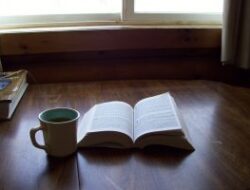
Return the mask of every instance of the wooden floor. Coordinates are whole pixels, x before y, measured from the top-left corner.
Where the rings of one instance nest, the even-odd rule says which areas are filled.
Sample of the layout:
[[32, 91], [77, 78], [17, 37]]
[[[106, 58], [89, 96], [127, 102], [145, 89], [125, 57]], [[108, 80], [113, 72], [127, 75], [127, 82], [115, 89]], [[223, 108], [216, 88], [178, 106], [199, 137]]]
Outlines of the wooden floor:
[[[250, 189], [250, 89], [209, 81], [171, 81], [161, 80], [149, 81], [143, 80], [141, 81], [116, 81], [96, 82], [30, 85], [25, 95], [21, 101], [11, 121], [0, 121], [0, 189], [110, 189], [186, 189], [190, 190], [197, 189]], [[194, 152], [187, 152], [174, 149], [150, 148], [143, 150], [132, 150], [118, 151], [102, 149], [79, 150], [74, 156], [63, 159], [48, 158], [44, 152], [33, 147], [29, 138], [29, 130], [39, 125], [37, 117], [38, 113], [50, 107], [63, 106], [68, 106], [78, 109], [82, 115], [94, 104], [106, 101], [117, 100], [125, 101], [133, 105], [140, 99], [168, 91], [173, 95], [188, 128], [195, 150]], [[38, 139], [42, 139], [38, 134]]]

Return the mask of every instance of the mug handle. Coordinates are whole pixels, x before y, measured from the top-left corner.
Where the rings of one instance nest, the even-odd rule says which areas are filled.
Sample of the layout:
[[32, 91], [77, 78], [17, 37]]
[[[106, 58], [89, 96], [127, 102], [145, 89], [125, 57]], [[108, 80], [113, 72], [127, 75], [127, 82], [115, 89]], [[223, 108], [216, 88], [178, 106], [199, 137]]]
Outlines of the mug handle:
[[47, 146], [46, 148], [46, 145], [42, 145], [37, 143], [36, 138], [35, 136], [38, 131], [40, 130], [44, 130], [44, 128], [40, 126], [41, 127], [33, 128], [30, 130], [30, 136], [32, 144], [36, 147], [40, 149], [46, 150]]

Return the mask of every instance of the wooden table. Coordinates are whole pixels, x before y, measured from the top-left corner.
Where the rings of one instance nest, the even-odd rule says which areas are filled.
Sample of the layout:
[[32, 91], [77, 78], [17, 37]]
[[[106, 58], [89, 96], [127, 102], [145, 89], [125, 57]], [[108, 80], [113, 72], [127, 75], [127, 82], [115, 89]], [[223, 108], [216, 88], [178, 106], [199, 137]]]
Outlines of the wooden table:
[[[0, 189], [73, 189], [88, 189], [92, 190], [105, 189], [111, 190], [132, 189], [196, 189], [208, 190], [215, 189], [250, 189], [250, 89], [232, 86], [220, 83], [205, 81], [109, 81], [105, 82], [96, 82], [56, 84], [30, 85], [25, 95], [21, 101], [11, 121], [0, 121]], [[123, 100], [133, 105], [140, 99], [162, 93], [169, 90], [174, 97], [189, 130], [195, 148], [195, 152], [190, 152], [174, 149], [156, 147], [143, 150], [127, 150], [93, 149], [80, 150], [74, 155], [64, 159], [50, 158], [42, 151], [32, 146], [29, 137], [29, 130], [39, 125], [37, 117], [38, 113], [45, 109], [58, 106], [68, 106], [78, 109], [82, 115], [92, 106], [97, 103], [113, 100]], [[41, 135], [38, 135], [38, 140], [42, 139]]]

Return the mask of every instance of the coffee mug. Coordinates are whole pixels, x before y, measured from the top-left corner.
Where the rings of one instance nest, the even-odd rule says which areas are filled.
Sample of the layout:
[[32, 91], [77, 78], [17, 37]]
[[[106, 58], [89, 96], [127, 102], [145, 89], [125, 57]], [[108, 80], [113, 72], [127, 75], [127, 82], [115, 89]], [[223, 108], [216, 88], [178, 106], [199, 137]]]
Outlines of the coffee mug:
[[[77, 148], [77, 125], [80, 114], [78, 111], [70, 108], [65, 108], [55, 108], [46, 110], [40, 113], [38, 117], [40, 122], [40, 127], [36, 128], [32, 128], [30, 131], [30, 136], [32, 144], [36, 147], [42, 149], [46, 151], [48, 155], [59, 157], [66, 156], [71, 154], [75, 152]], [[43, 133], [44, 141], [44, 145], [39, 144], [36, 140], [36, 134], [40, 129]]]

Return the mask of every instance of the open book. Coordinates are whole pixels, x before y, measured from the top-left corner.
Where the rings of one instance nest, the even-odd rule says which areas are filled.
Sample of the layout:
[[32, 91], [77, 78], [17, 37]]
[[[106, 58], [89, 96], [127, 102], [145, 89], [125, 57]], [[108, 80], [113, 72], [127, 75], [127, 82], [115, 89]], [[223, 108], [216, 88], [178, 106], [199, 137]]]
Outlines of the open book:
[[78, 128], [78, 147], [103, 147], [126, 148], [131, 148], [133, 147], [142, 148], [149, 145], [166, 145], [168, 146], [186, 149], [193, 149], [190, 140], [187, 129], [178, 111], [173, 98], [168, 92], [163, 94], [141, 100], [134, 106], [134, 109], [128, 104], [124, 102], [116, 101], [98, 104], [91, 108], [84, 116]]

